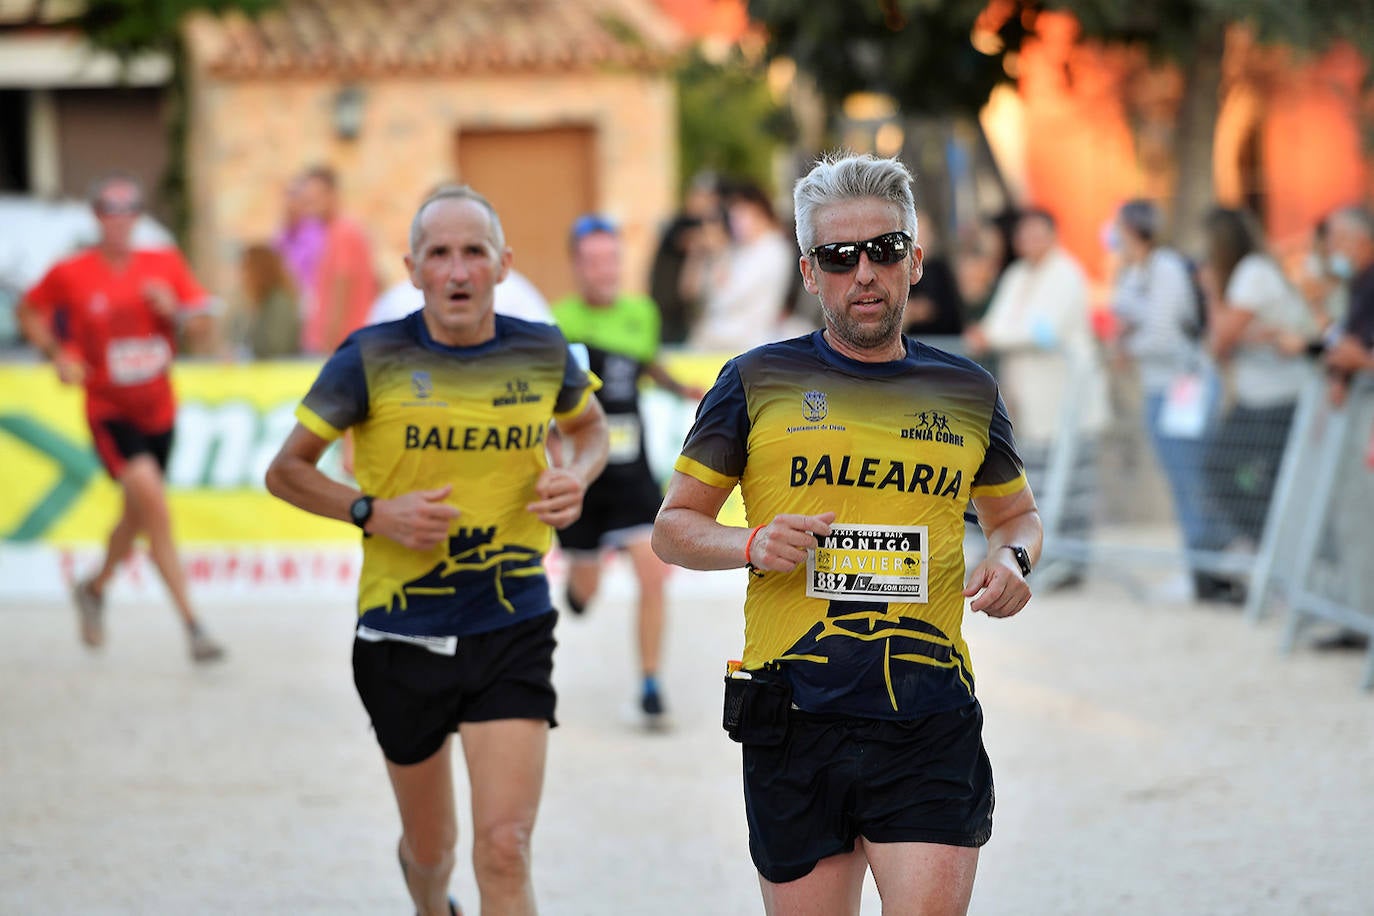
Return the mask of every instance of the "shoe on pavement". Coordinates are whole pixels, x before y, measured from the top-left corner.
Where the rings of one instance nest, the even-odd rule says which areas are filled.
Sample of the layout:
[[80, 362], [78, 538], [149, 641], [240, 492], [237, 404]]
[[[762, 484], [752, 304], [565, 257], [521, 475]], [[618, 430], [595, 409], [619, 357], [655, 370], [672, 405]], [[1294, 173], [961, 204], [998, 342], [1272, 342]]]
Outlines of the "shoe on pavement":
[[1362, 651], [1368, 648], [1370, 643], [1369, 635], [1358, 631], [1347, 629], [1343, 629], [1334, 634], [1314, 641], [1313, 648], [1318, 651], [1327, 652], [1350, 651]]
[[73, 588], [73, 599], [78, 612], [80, 638], [85, 645], [91, 648], [98, 648], [104, 644], [105, 636], [103, 621], [104, 599], [103, 595], [95, 591], [89, 579], [77, 581]]
[[225, 651], [222, 645], [217, 642], [203, 632], [195, 632], [190, 637], [190, 651], [192, 659], [199, 664], [221, 660], [225, 655]]
[[1208, 573], [1193, 573], [1194, 591], [1197, 601], [1201, 603], [1244, 605], [1247, 597], [1245, 583], [1229, 578]]
[[643, 727], [650, 731], [664, 731], [669, 727], [669, 719], [660, 693], [656, 690], [643, 692], [639, 703]]

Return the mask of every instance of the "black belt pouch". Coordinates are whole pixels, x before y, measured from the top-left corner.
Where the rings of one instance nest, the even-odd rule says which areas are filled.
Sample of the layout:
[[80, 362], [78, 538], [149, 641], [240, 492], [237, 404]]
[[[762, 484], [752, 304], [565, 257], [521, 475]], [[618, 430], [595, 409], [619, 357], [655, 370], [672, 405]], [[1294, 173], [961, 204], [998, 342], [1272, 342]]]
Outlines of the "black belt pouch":
[[751, 675], [747, 678], [726, 674], [725, 683], [723, 726], [731, 739], [742, 744], [760, 746], [775, 746], [782, 743], [787, 733], [792, 693], [789, 681], [778, 665], [770, 665], [763, 668], [738, 673]]

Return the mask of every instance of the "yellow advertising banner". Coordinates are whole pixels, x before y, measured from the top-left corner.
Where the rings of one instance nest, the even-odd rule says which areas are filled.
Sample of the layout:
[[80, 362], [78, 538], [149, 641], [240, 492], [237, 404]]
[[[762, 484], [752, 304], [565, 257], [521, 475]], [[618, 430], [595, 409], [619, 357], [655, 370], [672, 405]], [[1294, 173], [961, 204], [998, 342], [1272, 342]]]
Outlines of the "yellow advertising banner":
[[[295, 422], [294, 410], [317, 374], [318, 363], [305, 361], [251, 364], [178, 362], [173, 379], [178, 401], [176, 436], [166, 475], [175, 534], [182, 544], [356, 544], [358, 535], [351, 526], [305, 513], [266, 494], [263, 483], [264, 471]], [[0, 500], [0, 541], [14, 545], [93, 545], [103, 542], [120, 509], [119, 491], [96, 459], [86, 423], [82, 391], [61, 385], [47, 364], [0, 364], [0, 466], [6, 470], [6, 496]], [[644, 405], [651, 463], [665, 481], [696, 407], [659, 391], [648, 391]], [[681, 381], [708, 388], [724, 360], [719, 355], [670, 354], [665, 362]], [[331, 448], [320, 464], [327, 473], [346, 480], [337, 448]], [[743, 525], [737, 492], [721, 517]]]
[[[173, 372], [178, 401], [176, 436], [166, 475], [175, 533], [183, 543], [355, 541], [357, 534], [346, 525], [309, 515], [267, 495], [262, 482], [266, 467], [294, 423], [293, 411], [319, 368], [305, 362], [262, 364], [179, 363]], [[0, 366], [0, 465], [10, 470], [11, 497], [0, 503], [0, 531], [6, 541], [76, 544], [103, 541], [120, 509], [119, 491], [96, 459], [85, 417], [81, 390], [60, 385], [48, 365]], [[337, 457], [331, 454], [324, 462], [327, 471], [339, 474]]]

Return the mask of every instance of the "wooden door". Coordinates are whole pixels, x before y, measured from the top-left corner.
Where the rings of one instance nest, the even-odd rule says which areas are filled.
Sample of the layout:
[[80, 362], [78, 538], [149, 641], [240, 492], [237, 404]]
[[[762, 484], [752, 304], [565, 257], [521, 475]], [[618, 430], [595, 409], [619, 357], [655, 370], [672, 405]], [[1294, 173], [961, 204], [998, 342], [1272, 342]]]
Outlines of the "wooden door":
[[508, 245], [514, 250], [513, 266], [532, 281], [550, 302], [574, 290], [567, 245], [568, 232], [575, 218], [597, 207], [595, 131], [587, 125], [523, 130], [460, 129], [456, 141], [457, 178], [482, 193], [493, 203], [502, 221]]

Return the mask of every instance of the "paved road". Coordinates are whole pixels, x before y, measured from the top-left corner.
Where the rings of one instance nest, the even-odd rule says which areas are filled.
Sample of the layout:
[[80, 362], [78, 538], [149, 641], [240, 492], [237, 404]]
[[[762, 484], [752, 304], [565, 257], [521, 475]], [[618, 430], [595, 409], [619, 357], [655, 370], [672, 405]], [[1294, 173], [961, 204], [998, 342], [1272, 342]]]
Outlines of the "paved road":
[[[972, 912], [980, 914], [1363, 914], [1374, 912], [1374, 700], [1356, 689], [1360, 659], [1277, 654], [1278, 624], [1250, 626], [1231, 613], [1180, 605], [1142, 605], [1100, 581], [1073, 593], [1040, 597], [1014, 621], [969, 620], [969, 630], [998, 788], [995, 836], [984, 852]], [[167, 608], [123, 602], [112, 607], [109, 648], [93, 657], [76, 645], [73, 616], [65, 605], [0, 607], [0, 913], [408, 913], [392, 857], [397, 828], [380, 758], [350, 684], [348, 609], [304, 604], [209, 606], [206, 614], [233, 651], [229, 663], [215, 670], [192, 670]], [[678, 727], [666, 737], [636, 733], [621, 720], [632, 693], [628, 583], [617, 565], [589, 618], [561, 621], [557, 679], [563, 696], [536, 845], [537, 885], [545, 914], [755, 914], [761, 910], [745, 846], [735, 748], [719, 730], [720, 666], [739, 648], [741, 574], [676, 574], [671, 583], [672, 644], [666, 682]], [[459, 896], [474, 899], [472, 876], [464, 867], [454, 879]], [[880, 912], [870, 889], [864, 913]]]

